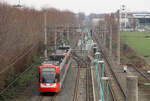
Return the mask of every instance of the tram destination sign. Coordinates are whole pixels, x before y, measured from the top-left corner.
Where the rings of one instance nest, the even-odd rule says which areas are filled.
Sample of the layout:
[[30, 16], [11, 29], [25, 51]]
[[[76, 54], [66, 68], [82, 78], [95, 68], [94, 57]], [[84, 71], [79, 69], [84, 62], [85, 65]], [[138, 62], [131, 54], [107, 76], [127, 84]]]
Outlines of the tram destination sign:
[[49, 68], [42, 68], [42, 72], [43, 72], [52, 71], [50, 72], [55, 71], [55, 68], [52, 68], [48, 67]]

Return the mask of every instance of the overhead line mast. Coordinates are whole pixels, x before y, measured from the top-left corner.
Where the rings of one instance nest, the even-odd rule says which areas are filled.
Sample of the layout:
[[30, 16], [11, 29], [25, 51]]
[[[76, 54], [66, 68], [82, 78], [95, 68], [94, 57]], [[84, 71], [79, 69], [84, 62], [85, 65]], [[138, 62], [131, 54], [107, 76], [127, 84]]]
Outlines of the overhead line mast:
[[45, 34], [44, 33], [45, 37], [44, 43], [45, 49], [44, 51], [45, 61], [49, 60], [48, 59], [47, 52], [47, 15], [45, 10], [44, 15], [44, 22], [45, 26], [44, 30]]

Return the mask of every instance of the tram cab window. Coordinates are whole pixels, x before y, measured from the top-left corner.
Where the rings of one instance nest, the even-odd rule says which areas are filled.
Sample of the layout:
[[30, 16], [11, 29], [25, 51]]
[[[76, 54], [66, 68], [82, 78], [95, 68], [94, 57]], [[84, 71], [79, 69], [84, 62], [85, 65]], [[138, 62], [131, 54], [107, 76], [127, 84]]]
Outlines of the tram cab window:
[[42, 68], [42, 83], [55, 83], [55, 78], [56, 72], [55, 68]]

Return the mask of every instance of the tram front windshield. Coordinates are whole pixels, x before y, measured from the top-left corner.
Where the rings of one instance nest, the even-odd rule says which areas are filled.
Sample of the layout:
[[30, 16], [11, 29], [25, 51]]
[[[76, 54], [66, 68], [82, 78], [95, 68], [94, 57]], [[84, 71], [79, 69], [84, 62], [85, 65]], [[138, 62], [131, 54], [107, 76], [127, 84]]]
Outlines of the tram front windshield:
[[49, 68], [51, 67], [47, 68], [42, 68], [42, 83], [55, 83], [55, 79], [56, 69], [54, 68]]

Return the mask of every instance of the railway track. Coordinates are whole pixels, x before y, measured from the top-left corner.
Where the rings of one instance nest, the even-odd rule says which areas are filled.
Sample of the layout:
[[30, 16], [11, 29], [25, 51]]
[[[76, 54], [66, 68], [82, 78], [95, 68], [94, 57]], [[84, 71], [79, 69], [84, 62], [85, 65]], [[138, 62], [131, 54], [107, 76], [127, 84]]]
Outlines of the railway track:
[[[104, 67], [106, 67], [105, 70], [106, 71], [108, 72], [106, 73], [109, 78], [110, 76], [110, 92], [112, 96], [112, 100], [115, 101], [125, 101], [126, 95], [124, 91], [123, 90], [123, 89], [120, 84], [113, 70], [112, 69], [112, 64], [110, 62], [111, 60], [104, 54], [102, 50], [101, 51], [101, 52], [107, 66]], [[94, 34], [94, 39], [95, 39], [99, 46], [98, 45], [99, 50], [100, 48], [103, 49], [100, 47], [100, 43], [98, 42], [100, 42], [97, 38], [97, 36], [96, 38]]]
[[138, 69], [136, 64], [132, 64], [134, 65], [131, 65], [134, 70], [142, 77], [144, 77], [142, 78], [148, 81], [150, 81], [150, 78], [143, 72]]
[[39, 96], [38, 101], [55, 101], [57, 95], [55, 94], [56, 95], [52, 95], [46, 94], [48, 95], [42, 95], [44, 96], [41, 95]]
[[130, 75], [136, 75], [138, 78], [138, 97], [139, 101], [149, 101], [150, 97], [150, 80], [148, 76], [143, 72], [139, 70], [136, 66], [137, 65], [133, 65], [130, 67], [129, 65], [128, 70], [128, 72], [132, 74]]
[[90, 68], [79, 68], [78, 71], [76, 79], [76, 81], [74, 93], [73, 101], [93, 101], [93, 96], [92, 85], [91, 78], [92, 80], [91, 75], [91, 73]]
[[79, 68], [78, 71], [76, 82], [74, 93], [73, 101], [86, 101], [87, 97], [86, 93], [87, 94], [86, 92], [87, 88], [86, 90], [87, 87], [86, 82], [87, 84], [86, 79], [86, 75], [87, 77], [86, 72], [86, 68]]
[[110, 99], [113, 101], [117, 101], [117, 99], [115, 95], [114, 96], [114, 92], [112, 88], [112, 84], [108, 84], [111, 85], [109, 87], [110, 95]]
[[77, 101], [78, 100], [78, 96], [77, 95], [79, 83], [80, 73], [80, 69], [78, 69], [76, 80], [75, 89], [74, 90], [74, 94], [73, 101]]
[[91, 83], [92, 79], [91, 74], [91, 69], [89, 68], [87, 68], [86, 73], [86, 83], [87, 81], [86, 86], [86, 101], [93, 101], [93, 90], [92, 81]]
[[[107, 67], [110, 69], [108, 69], [111, 75], [111, 80], [112, 78], [114, 83], [115, 82], [118, 86], [118, 87], [120, 90], [121, 95], [122, 95], [121, 99], [124, 101], [125, 101], [126, 95], [124, 91], [123, 90], [123, 89], [120, 84], [117, 77], [116, 76], [113, 70], [112, 71], [112, 67], [108, 59], [104, 54], [105, 53], [102, 53], [106, 63], [107, 63]], [[118, 93], [119, 93], [119, 92], [118, 91]]]
[[92, 81], [90, 68], [88, 68], [88, 67], [90, 63], [88, 58], [86, 57], [82, 57], [82, 55], [80, 54], [81, 56], [78, 56], [79, 54], [78, 55], [74, 53], [73, 56], [77, 58], [74, 58], [74, 61], [75, 59], [78, 65], [78, 69], [77, 73], [76, 82], [75, 86], [74, 91], [73, 101], [93, 101], [93, 93], [92, 84], [91, 79]]

